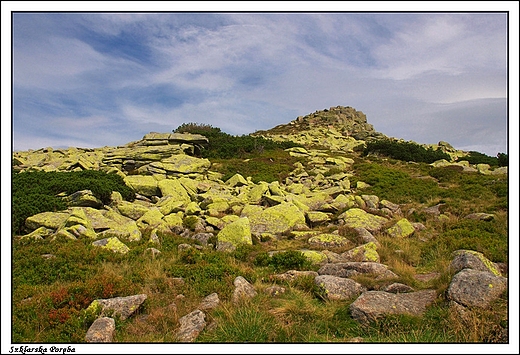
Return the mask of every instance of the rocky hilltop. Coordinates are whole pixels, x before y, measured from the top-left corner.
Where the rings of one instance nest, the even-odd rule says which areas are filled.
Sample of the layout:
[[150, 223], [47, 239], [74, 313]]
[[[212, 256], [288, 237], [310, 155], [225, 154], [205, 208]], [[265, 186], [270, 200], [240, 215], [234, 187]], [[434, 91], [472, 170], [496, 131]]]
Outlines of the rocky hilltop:
[[[368, 140], [385, 137], [373, 129], [363, 113], [352, 108], [337, 106], [255, 134], [279, 140], [290, 139], [305, 146], [288, 149], [289, 154], [304, 158], [283, 182], [252, 182], [250, 177], [237, 174], [223, 182], [221, 174], [211, 170], [211, 161], [196, 157], [208, 142], [203, 135], [164, 133], [149, 133], [140, 140], [119, 147], [48, 149], [13, 153], [13, 167], [19, 170], [68, 171], [92, 169], [120, 175], [137, 195], [136, 201], [125, 201], [117, 191], [113, 193], [109, 204], [104, 204], [87, 190], [63, 197], [69, 206], [65, 211], [40, 213], [26, 219], [27, 234], [18, 238], [29, 240], [91, 239], [93, 245], [124, 254], [144, 238], [148, 239], [150, 256], [160, 254], [162, 241], [173, 233], [185, 237], [188, 242], [182, 248], [215, 249], [222, 252], [229, 252], [244, 244], [260, 243], [290, 237], [303, 240], [308, 247], [299, 250], [320, 270], [309, 272], [329, 300], [358, 299], [349, 307], [352, 317], [362, 323], [390, 314], [422, 314], [438, 297], [436, 291], [429, 289], [417, 291], [412, 287], [394, 281], [400, 277], [380, 261], [378, 235], [387, 235], [397, 239], [410, 237], [425, 228], [423, 224], [410, 222], [399, 204], [363, 192], [366, 185], [360, 181], [351, 185], [353, 159], [344, 155]], [[448, 291], [448, 297], [463, 314], [466, 307], [484, 307], [498, 297], [507, 286], [507, 279], [503, 277], [497, 265], [476, 251], [460, 250], [452, 256], [455, 275]], [[194, 329], [179, 328], [180, 340], [193, 341], [205, 325], [203, 312], [198, 309], [186, 316], [198, 320]], [[252, 285], [240, 276], [235, 280], [236, 289], [233, 298], [254, 297], [256, 293]], [[380, 281], [388, 280], [384, 288], [370, 289], [349, 278], [355, 275], [366, 275]], [[102, 317], [92, 325], [103, 329], [90, 332], [114, 332], [113, 320]], [[349, 228], [357, 233], [356, 245], [337, 231], [341, 228]], [[491, 214], [472, 214], [466, 218], [488, 220], [495, 218]], [[446, 217], [437, 209], [423, 211], [432, 214], [441, 223]], [[291, 279], [299, 272], [292, 271], [272, 278]], [[330, 250], [342, 246], [348, 249], [340, 254]], [[107, 300], [101, 300], [91, 307], [109, 304]], [[147, 295], [137, 295], [141, 304]], [[101, 339], [113, 339], [109, 333]], [[430, 273], [429, 279], [440, 276]]]
[[375, 139], [388, 138], [383, 134], [375, 131], [373, 125], [369, 124], [364, 113], [348, 106], [336, 106], [329, 109], [314, 112], [305, 116], [300, 116], [287, 124], [279, 125], [271, 129], [264, 131], [258, 131], [253, 134], [263, 136], [275, 140], [290, 140], [305, 146], [315, 145], [336, 151], [351, 151], [356, 147], [364, 144], [365, 141], [369, 141]]

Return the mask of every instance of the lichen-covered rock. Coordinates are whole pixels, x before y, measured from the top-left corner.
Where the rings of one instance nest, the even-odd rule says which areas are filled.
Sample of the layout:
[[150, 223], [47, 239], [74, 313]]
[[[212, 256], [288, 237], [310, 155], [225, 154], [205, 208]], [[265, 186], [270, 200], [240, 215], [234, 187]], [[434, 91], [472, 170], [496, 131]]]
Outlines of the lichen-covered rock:
[[299, 225], [305, 225], [305, 215], [301, 210], [292, 203], [281, 203], [281, 204], [268, 208], [257, 214], [251, 214], [249, 217], [252, 232], [258, 234], [265, 233], [278, 234], [282, 234], [291, 230]]
[[453, 253], [454, 257], [449, 267], [456, 273], [466, 268], [471, 269], [483, 271], [487, 271], [492, 273], [496, 276], [502, 276], [499, 269], [496, 264], [491, 261], [485, 257], [482, 253], [476, 251], [468, 250], [458, 250]]
[[176, 339], [180, 342], [187, 343], [195, 341], [198, 336], [203, 329], [206, 325], [205, 314], [200, 310], [197, 309], [179, 319], [180, 326], [176, 333]]
[[124, 216], [131, 218], [133, 220], [137, 220], [148, 211], [149, 208], [141, 204], [129, 202], [127, 201], [122, 201], [118, 203], [116, 207], [119, 212], [120, 213]]
[[158, 183], [156, 179], [152, 176], [130, 175], [125, 177], [125, 183], [137, 193], [149, 197], [158, 195], [159, 190], [158, 189]]
[[205, 172], [211, 167], [211, 163], [208, 159], [204, 159], [193, 157], [189, 155], [183, 154], [176, 154], [169, 157], [170, 158], [163, 159], [159, 162], [152, 162], [149, 166], [165, 170], [169, 174], [187, 174], [196, 173], [200, 174]]
[[324, 223], [330, 220], [330, 215], [324, 212], [314, 211], [309, 211], [305, 213], [310, 226], [316, 226]]
[[180, 179], [164, 179], [159, 181], [157, 185], [159, 189], [162, 196], [170, 196], [175, 201], [179, 201], [187, 204], [192, 201], [185, 187], [181, 183]]
[[158, 208], [154, 207], [150, 209], [142, 216], [142, 217], [137, 220], [137, 226], [142, 230], [146, 229], [148, 227], [155, 227], [161, 224], [163, 221], [162, 219], [164, 216], [160, 211]]
[[492, 214], [484, 213], [472, 213], [467, 215], [463, 218], [467, 219], [480, 220], [486, 221], [490, 221], [494, 219], [496, 217]]
[[106, 238], [98, 240], [93, 242], [92, 245], [101, 247], [112, 251], [117, 253], [126, 254], [130, 249], [116, 237], [109, 237], [111, 238]]
[[322, 252], [313, 250], [303, 249], [299, 251], [304, 255], [304, 257], [313, 264], [317, 265], [325, 263], [329, 260], [328, 259], [327, 255]]
[[422, 291], [407, 293], [400, 293], [396, 294], [382, 291], [369, 291], [365, 292], [354, 301], [349, 307], [352, 317], [361, 323], [366, 324], [388, 315], [397, 314], [406, 314], [416, 316], [420, 316], [426, 311], [427, 307], [435, 301], [436, 297], [436, 290], [424, 290]]
[[372, 233], [378, 231], [382, 228], [384, 224], [388, 222], [386, 218], [371, 214], [359, 208], [351, 208], [345, 212], [340, 215], [339, 218], [344, 220], [346, 226], [353, 228], [364, 228]]
[[86, 334], [85, 339], [86, 343], [109, 343], [113, 342], [113, 340], [115, 329], [115, 319], [108, 317], [100, 317], [95, 320], [89, 328]]
[[243, 244], [247, 244], [252, 245], [252, 240], [251, 229], [248, 217], [246, 217], [240, 219], [225, 226], [217, 235], [217, 249], [224, 244], [230, 243], [235, 248]]
[[312, 248], [313, 247], [330, 248], [343, 246], [349, 243], [349, 241], [347, 238], [340, 236], [336, 234], [327, 233], [323, 233], [309, 238], [308, 242]]
[[252, 285], [242, 276], [235, 277], [234, 284], [235, 287], [232, 298], [233, 303], [237, 303], [243, 300], [247, 300], [256, 297], [257, 293]]
[[414, 227], [406, 218], [402, 218], [393, 226], [388, 229], [387, 232], [390, 236], [397, 238], [403, 238], [407, 237], [411, 235], [415, 232], [415, 228]]
[[353, 297], [357, 296], [367, 290], [362, 285], [350, 279], [328, 275], [320, 275], [315, 278], [315, 284], [319, 287], [323, 289], [326, 298], [330, 300], [347, 300]]
[[21, 239], [26, 240], [43, 240], [43, 239], [48, 237], [54, 233], [54, 230], [42, 226], [36, 229], [32, 232], [25, 235], [21, 236]]
[[388, 269], [386, 265], [374, 262], [347, 262], [343, 263], [329, 263], [324, 265], [318, 270], [318, 274], [323, 275], [330, 275], [347, 278], [357, 275], [364, 274], [370, 274], [374, 275], [376, 279], [388, 279], [397, 278], [398, 276], [394, 273]]
[[97, 299], [92, 302], [87, 309], [87, 312], [93, 310], [93, 312], [100, 314], [101, 316], [105, 316], [109, 315], [113, 317], [120, 317], [121, 320], [125, 320], [134, 314], [141, 306], [147, 298], [147, 294], [140, 294], [124, 297], [118, 297], [107, 299]]
[[82, 190], [74, 193], [70, 195], [63, 197], [62, 199], [68, 206], [73, 207], [86, 207], [100, 208], [104, 205], [101, 200], [94, 196], [91, 190]]
[[379, 263], [380, 259], [379, 255], [377, 252], [377, 247], [375, 243], [371, 242], [359, 246], [341, 254], [341, 258], [346, 262], [374, 262]]
[[61, 212], [44, 212], [28, 217], [25, 222], [25, 225], [28, 229], [33, 230], [43, 227], [49, 229], [56, 230], [61, 227], [68, 218], [70, 216], [70, 212], [66, 211]]
[[492, 273], [488, 271], [484, 271], [469, 269], [464, 269], [456, 274], [452, 279], [447, 291], [448, 299], [467, 307], [475, 307], [484, 308], [488, 307], [490, 303], [499, 297], [507, 289], [507, 278], [496, 276]]
[[233, 187], [248, 185], [248, 182], [241, 174], [237, 173], [227, 180], [225, 183], [230, 186]]
[[361, 197], [365, 203], [368, 209], [378, 209], [379, 207], [379, 197], [375, 195], [361, 195]]
[[364, 228], [360, 227], [356, 228], [354, 228], [358, 235], [363, 241], [365, 243], [374, 243], [378, 248], [380, 245], [379, 241], [369, 232], [369, 231]]

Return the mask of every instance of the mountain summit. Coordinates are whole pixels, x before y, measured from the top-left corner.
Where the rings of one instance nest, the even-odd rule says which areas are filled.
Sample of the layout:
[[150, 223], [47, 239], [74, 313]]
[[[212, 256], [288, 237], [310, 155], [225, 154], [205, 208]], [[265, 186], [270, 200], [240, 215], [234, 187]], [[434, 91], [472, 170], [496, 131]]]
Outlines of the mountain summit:
[[303, 145], [315, 145], [334, 150], [351, 150], [367, 141], [378, 139], [387, 138], [384, 134], [375, 131], [373, 125], [369, 124], [364, 113], [349, 106], [337, 106], [298, 117], [289, 123], [280, 125], [268, 130], [255, 132], [251, 135], [263, 136], [277, 141], [290, 140]]

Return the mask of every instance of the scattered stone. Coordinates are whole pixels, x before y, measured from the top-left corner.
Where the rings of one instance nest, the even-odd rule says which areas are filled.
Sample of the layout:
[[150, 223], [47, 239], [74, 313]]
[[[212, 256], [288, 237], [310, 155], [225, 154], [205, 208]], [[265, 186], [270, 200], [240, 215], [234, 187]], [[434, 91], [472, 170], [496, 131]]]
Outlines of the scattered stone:
[[447, 291], [448, 299], [467, 307], [472, 307], [487, 308], [491, 302], [498, 298], [507, 289], [507, 278], [496, 276], [492, 273], [488, 271], [484, 271], [469, 269], [464, 269], [456, 274], [452, 279]]
[[281, 286], [275, 285], [268, 287], [263, 291], [267, 294], [273, 296], [271, 297], [276, 297], [286, 292], [286, 288]]
[[109, 343], [113, 342], [113, 338], [115, 330], [115, 319], [108, 317], [100, 317], [95, 320], [89, 328], [86, 334], [85, 339], [87, 343]]
[[74, 193], [68, 196], [61, 198], [68, 206], [83, 207], [102, 208], [103, 204], [99, 199], [94, 196], [91, 190], [82, 190]]
[[496, 264], [487, 259], [482, 253], [474, 251], [468, 250], [458, 250], [453, 253], [454, 257], [449, 267], [456, 273], [466, 268], [471, 269], [490, 272], [497, 276], [502, 276], [500, 271]]
[[200, 333], [206, 325], [205, 315], [202, 311], [197, 309], [190, 313], [184, 316], [179, 319], [180, 326], [176, 333], [176, 338], [179, 342], [188, 343], [194, 342]]
[[397, 238], [403, 238], [408, 237], [414, 233], [415, 232], [415, 228], [414, 227], [406, 218], [402, 218], [392, 227], [387, 230], [387, 233], [391, 236]]
[[373, 243], [378, 247], [380, 247], [380, 243], [378, 241], [369, 231], [362, 227], [361, 227], [354, 228], [358, 235], [363, 241], [364, 243], [368, 243], [372, 242]]
[[424, 210], [425, 213], [433, 215], [438, 217], [441, 213], [440, 208], [446, 204], [443, 203], [441, 203], [434, 206], [426, 208]]
[[377, 252], [377, 247], [375, 243], [371, 242], [359, 246], [341, 254], [341, 258], [346, 262], [374, 262], [379, 263], [380, 259], [379, 255]]
[[246, 244], [248, 245], [252, 245], [252, 239], [250, 222], [248, 218], [244, 217], [239, 219], [238, 220], [227, 225], [217, 234], [217, 250], [226, 250], [230, 249], [229, 244], [231, 244], [231, 249], [233, 250], [240, 245]]
[[113, 317], [120, 317], [121, 320], [125, 320], [134, 314], [139, 308], [147, 298], [147, 294], [139, 294], [131, 296], [123, 297], [119, 297], [107, 299], [97, 299], [92, 302], [89, 306], [87, 310], [96, 313], [100, 313], [101, 316], [109, 315]]
[[407, 285], [400, 283], [393, 283], [385, 288], [383, 291], [391, 293], [405, 293], [414, 292], [414, 289], [411, 287]]
[[467, 215], [463, 218], [468, 219], [479, 220], [486, 221], [490, 221], [494, 219], [496, 217], [492, 214], [484, 213], [472, 213]]
[[126, 254], [131, 249], [123, 243], [116, 237], [109, 237], [111, 238], [106, 238], [99, 240], [93, 242], [92, 245], [97, 246], [110, 250], [116, 253]]
[[293, 281], [298, 278], [301, 277], [310, 277], [314, 278], [318, 276], [318, 273], [314, 271], [304, 271], [290, 270], [282, 274], [276, 274], [271, 276], [272, 279], [280, 281]]
[[345, 212], [340, 215], [339, 218], [344, 220], [346, 226], [354, 228], [358, 228], [360, 227], [364, 228], [372, 233], [378, 231], [382, 228], [384, 224], [388, 222], [386, 218], [371, 214], [359, 208], [351, 208]]
[[155, 257], [161, 254], [160, 250], [159, 250], [155, 248], [146, 248], [144, 252], [146, 256], [146, 254], [150, 254], [153, 259], [157, 258]]
[[256, 297], [257, 293], [252, 285], [242, 276], [235, 277], [234, 283], [235, 289], [233, 293], [232, 299], [233, 303], [237, 303], [243, 300], [247, 300]]
[[362, 285], [350, 279], [328, 275], [320, 275], [315, 278], [315, 284], [323, 289], [326, 298], [330, 300], [347, 300], [355, 296], [357, 296], [367, 290]]
[[198, 309], [203, 310], [208, 310], [216, 308], [219, 304], [220, 300], [217, 293], [212, 293], [203, 299], [198, 307]]
[[382, 291], [369, 291], [365, 292], [354, 301], [349, 307], [352, 317], [361, 323], [365, 324], [378, 319], [387, 315], [396, 314], [408, 314], [414, 316], [421, 316], [425, 311], [428, 306], [434, 302], [437, 296], [435, 290], [424, 290], [422, 291], [407, 293], [400, 293], [396, 294]]
[[431, 272], [433, 273], [418, 274], [414, 275], [414, 278], [419, 281], [427, 283], [428, 282], [439, 277], [440, 277], [441, 274], [437, 272]]
[[373, 262], [347, 262], [345, 263], [330, 263], [326, 264], [319, 269], [318, 272], [319, 275], [331, 275], [339, 277], [348, 278], [356, 275], [365, 274], [371, 274], [376, 276], [376, 279], [384, 279], [399, 278], [396, 274], [389, 270], [387, 266], [379, 263]]
[[323, 248], [327, 248], [340, 247], [345, 245], [349, 243], [349, 240], [336, 234], [326, 233], [320, 234], [309, 238], [308, 242], [311, 247]]

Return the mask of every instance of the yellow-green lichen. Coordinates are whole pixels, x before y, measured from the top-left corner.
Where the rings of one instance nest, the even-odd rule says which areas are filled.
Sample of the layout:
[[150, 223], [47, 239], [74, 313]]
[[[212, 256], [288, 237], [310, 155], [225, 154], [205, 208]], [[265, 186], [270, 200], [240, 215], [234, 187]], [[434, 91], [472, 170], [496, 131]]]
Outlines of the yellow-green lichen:
[[130, 249], [116, 237], [112, 237], [107, 239], [107, 244], [102, 247], [113, 251], [114, 252], [122, 253], [123, 254], [127, 253]]
[[489, 270], [496, 276], [502, 276], [499, 270], [495, 267], [494, 263], [485, 257], [482, 253], [475, 251], [470, 250], [466, 250], [466, 252], [467, 252], [479, 258], [479, 259], [486, 267]]

